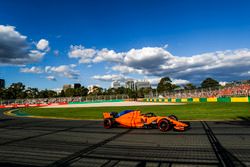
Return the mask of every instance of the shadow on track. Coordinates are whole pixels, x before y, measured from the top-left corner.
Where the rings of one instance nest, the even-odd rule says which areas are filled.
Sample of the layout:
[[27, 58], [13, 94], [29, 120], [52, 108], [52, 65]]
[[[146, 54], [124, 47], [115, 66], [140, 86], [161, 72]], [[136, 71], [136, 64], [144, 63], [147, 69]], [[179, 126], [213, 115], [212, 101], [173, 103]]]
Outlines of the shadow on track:
[[217, 158], [218, 158], [220, 165], [220, 166], [231, 167], [237, 166], [242, 167], [246, 167], [246, 165], [241, 162], [238, 158], [231, 153], [225, 148], [224, 148], [214, 134], [212, 130], [206, 122], [201, 122], [202, 125], [207, 135], [213, 149]]
[[5, 119], [0, 119], [0, 122], [3, 122], [15, 120], [16, 119], [7, 118]]
[[240, 116], [236, 117], [240, 120], [236, 121], [229, 121], [217, 122], [214, 123], [218, 124], [224, 124], [233, 125], [242, 126], [246, 127], [247, 125], [247, 127], [250, 126], [250, 117], [245, 117]]
[[39, 166], [29, 165], [24, 165], [12, 163], [1, 163], [0, 161], [0, 166], [3, 167], [37, 167]]

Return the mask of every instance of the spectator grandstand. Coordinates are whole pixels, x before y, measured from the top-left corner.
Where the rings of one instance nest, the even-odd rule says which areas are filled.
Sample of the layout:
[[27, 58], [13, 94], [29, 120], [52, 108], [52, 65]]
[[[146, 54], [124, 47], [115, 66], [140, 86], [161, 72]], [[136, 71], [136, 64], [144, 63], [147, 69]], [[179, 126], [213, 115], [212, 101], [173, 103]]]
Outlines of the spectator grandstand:
[[[203, 88], [191, 90], [180, 90], [169, 92], [164, 92], [162, 95], [163, 97], [168, 98], [198, 98], [221, 97], [243, 97], [250, 96], [250, 84], [237, 84], [233, 85], [222, 87], [202, 89]], [[156, 94], [152, 96], [155, 97], [160, 96]]]

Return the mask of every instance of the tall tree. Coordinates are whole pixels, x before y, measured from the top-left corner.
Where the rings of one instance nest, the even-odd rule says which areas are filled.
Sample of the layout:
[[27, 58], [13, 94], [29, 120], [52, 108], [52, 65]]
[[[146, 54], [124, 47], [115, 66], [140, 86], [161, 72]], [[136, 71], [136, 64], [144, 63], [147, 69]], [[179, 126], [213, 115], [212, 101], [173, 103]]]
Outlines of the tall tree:
[[81, 88], [81, 96], [87, 96], [89, 91], [88, 88], [87, 88], [83, 86]]
[[0, 89], [0, 99], [5, 99], [4, 94], [5, 94], [5, 90], [1, 88]]
[[118, 87], [116, 90], [116, 94], [125, 94], [126, 90], [126, 88], [124, 87]]
[[152, 92], [152, 88], [150, 87], [148, 88], [143, 88], [143, 92], [144, 96], [147, 95], [151, 94]]
[[74, 89], [74, 93], [73, 96], [86, 96], [88, 93], [88, 89], [83, 86], [82, 87]]
[[47, 90], [48, 94], [49, 99], [50, 98], [55, 97], [57, 97], [57, 92], [56, 92], [52, 90]]
[[47, 98], [56, 97], [57, 95], [57, 93], [55, 91], [51, 90], [50, 90], [44, 89], [46, 90], [41, 90], [39, 93], [38, 97], [41, 98]]
[[115, 88], [110, 88], [106, 90], [106, 94], [108, 95], [112, 95], [115, 94], [116, 91]]
[[144, 98], [144, 94], [143, 89], [145, 88], [140, 88], [140, 89], [136, 91], [138, 98]]
[[75, 92], [74, 88], [68, 88], [67, 90], [66, 88], [65, 95], [67, 97], [73, 97], [75, 93]]
[[184, 85], [184, 89], [187, 90], [191, 90], [196, 89], [196, 86], [191, 83], [186, 83], [188, 84]]
[[26, 93], [24, 91], [25, 89], [25, 85], [23, 83], [19, 82], [17, 83], [12, 83], [9, 88], [8, 87], [7, 93], [9, 97], [7, 98], [14, 99], [20, 98], [24, 98], [26, 97]]
[[65, 97], [65, 91], [63, 90], [61, 90], [60, 94], [59, 92], [59, 97]]
[[161, 93], [165, 91], [170, 91], [174, 89], [174, 87], [173, 87], [171, 79], [168, 77], [163, 77], [165, 78], [161, 78], [160, 82], [158, 84], [157, 89], [158, 93]]
[[34, 88], [28, 87], [29, 88], [25, 90], [26, 96], [27, 94], [26, 98], [37, 98], [39, 94], [39, 92], [38, 88]]
[[219, 82], [211, 78], [207, 78], [201, 83], [201, 87], [203, 88], [216, 87], [220, 86]]

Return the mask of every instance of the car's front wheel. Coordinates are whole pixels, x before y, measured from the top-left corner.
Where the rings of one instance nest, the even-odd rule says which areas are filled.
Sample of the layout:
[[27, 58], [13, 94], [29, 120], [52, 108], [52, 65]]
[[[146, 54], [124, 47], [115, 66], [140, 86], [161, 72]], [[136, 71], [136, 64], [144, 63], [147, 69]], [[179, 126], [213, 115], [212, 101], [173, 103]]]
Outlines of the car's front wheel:
[[170, 122], [166, 119], [163, 119], [158, 122], [158, 126], [159, 130], [165, 132], [171, 129], [171, 127], [172, 127]]
[[112, 127], [112, 123], [111, 119], [104, 119], [104, 128], [108, 129]]

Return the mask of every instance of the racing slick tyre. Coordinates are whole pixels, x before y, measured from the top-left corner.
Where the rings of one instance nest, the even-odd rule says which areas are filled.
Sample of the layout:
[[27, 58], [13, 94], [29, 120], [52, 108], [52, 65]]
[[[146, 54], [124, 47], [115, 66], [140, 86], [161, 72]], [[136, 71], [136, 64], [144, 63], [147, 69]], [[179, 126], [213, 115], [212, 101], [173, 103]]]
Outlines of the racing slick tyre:
[[171, 119], [178, 121], [178, 118], [174, 115], [169, 115], [168, 117]]
[[112, 127], [112, 123], [113, 124], [111, 119], [104, 119], [104, 128], [108, 129]]
[[158, 126], [159, 130], [165, 132], [171, 129], [172, 127], [171, 123], [166, 119], [163, 119], [159, 121]]

